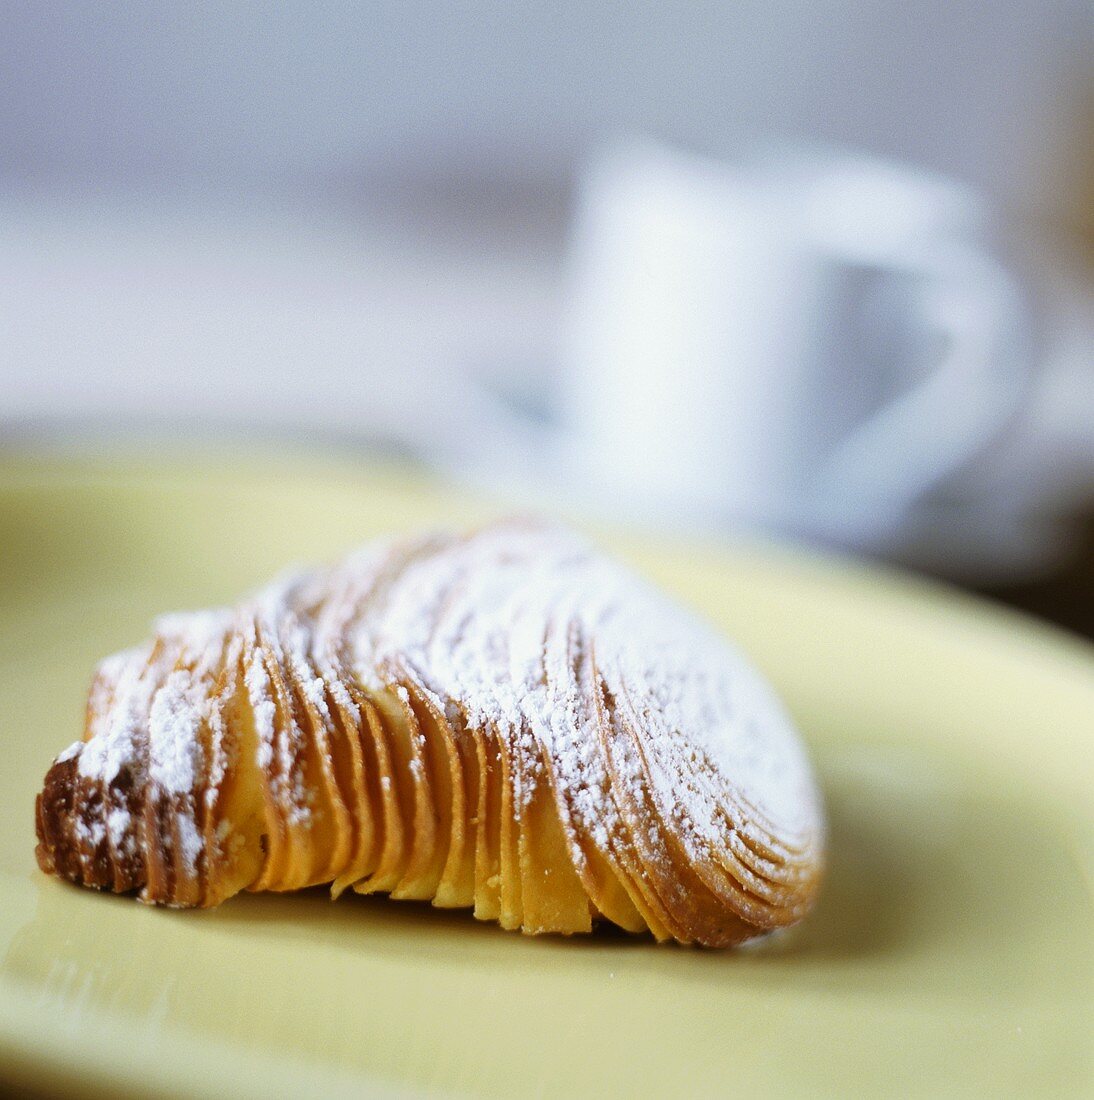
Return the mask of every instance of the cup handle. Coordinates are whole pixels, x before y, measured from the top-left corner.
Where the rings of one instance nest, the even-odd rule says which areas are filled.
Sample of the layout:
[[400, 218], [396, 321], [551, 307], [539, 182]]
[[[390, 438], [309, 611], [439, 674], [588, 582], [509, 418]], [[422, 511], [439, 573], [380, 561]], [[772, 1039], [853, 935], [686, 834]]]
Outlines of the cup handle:
[[901, 263], [900, 270], [919, 276], [917, 304], [921, 320], [940, 335], [943, 349], [937, 365], [918, 383], [881, 408], [836, 445], [820, 468], [810, 496], [824, 516], [819, 518], [829, 529], [853, 523], [860, 537], [883, 536], [920, 497], [948, 477], [993, 439], [1016, 411], [1028, 377], [1029, 348], [1023, 297], [1011, 275], [992, 259], [964, 245], [948, 245], [925, 253], [918, 262]]

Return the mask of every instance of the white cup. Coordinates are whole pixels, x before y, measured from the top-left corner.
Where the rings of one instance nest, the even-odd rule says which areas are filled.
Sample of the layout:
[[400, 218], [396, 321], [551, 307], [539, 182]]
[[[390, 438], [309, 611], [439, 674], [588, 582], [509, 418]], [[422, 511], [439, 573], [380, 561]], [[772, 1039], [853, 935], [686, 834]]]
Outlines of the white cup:
[[572, 254], [568, 319], [563, 351], [565, 407], [584, 467], [600, 486], [661, 513], [667, 505], [748, 523], [808, 531], [843, 543], [865, 545], [892, 527], [910, 507], [993, 440], [1020, 403], [1027, 371], [1026, 327], [1019, 293], [984, 245], [981, 204], [966, 188], [910, 169], [842, 154], [784, 157], [737, 168], [648, 145], [631, 145], [599, 158], [584, 178]]

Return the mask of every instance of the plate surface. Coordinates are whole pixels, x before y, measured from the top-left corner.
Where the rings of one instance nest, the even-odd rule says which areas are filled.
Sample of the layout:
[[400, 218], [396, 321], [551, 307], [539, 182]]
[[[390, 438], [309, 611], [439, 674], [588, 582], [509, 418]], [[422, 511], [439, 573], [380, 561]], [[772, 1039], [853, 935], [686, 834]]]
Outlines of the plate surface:
[[78, 735], [89, 672], [99, 657], [142, 639], [152, 616], [169, 609], [226, 603], [291, 562], [325, 559], [382, 530], [482, 519], [490, 508], [402, 471], [283, 456], [266, 462], [220, 453], [198, 460], [0, 461], [0, 1079], [87, 1092], [260, 1095], [441, 1090], [481, 1094], [842, 1095], [853, 1093], [1081, 1094], [1093, 1086], [1090, 1031], [1094, 1002], [1094, 920], [1090, 891], [1094, 762], [1094, 651], [1084, 643], [955, 593], [873, 570], [757, 546], [726, 549], [603, 535], [600, 541], [725, 628], [776, 684], [807, 738], [826, 794], [831, 826], [830, 873], [819, 909], [798, 931], [738, 954], [664, 947], [619, 935], [530, 939], [426, 906], [350, 896], [332, 904], [324, 893], [238, 897], [212, 913], [158, 911], [46, 879], [34, 866], [32, 802], [51, 757]]

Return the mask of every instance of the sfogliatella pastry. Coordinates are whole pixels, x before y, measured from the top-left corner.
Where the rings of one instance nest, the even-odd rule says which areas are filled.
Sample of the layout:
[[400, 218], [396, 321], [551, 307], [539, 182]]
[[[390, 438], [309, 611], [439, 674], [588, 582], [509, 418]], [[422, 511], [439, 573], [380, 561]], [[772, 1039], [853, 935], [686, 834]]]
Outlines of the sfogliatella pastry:
[[149, 643], [103, 661], [90, 691], [85, 736], [55, 758], [37, 802], [38, 862], [43, 870], [92, 887], [138, 892], [145, 902], [184, 907], [213, 907], [239, 891], [286, 891], [318, 884], [472, 909], [477, 917], [527, 932], [587, 933], [599, 919], [664, 940], [728, 946], [800, 920], [813, 902], [821, 869], [824, 827], [819, 797], [803, 748], [781, 707], [757, 673], [713, 631], [569, 533], [511, 521], [466, 536], [440, 535], [371, 544], [336, 566], [279, 580], [237, 609], [170, 616], [159, 621]]

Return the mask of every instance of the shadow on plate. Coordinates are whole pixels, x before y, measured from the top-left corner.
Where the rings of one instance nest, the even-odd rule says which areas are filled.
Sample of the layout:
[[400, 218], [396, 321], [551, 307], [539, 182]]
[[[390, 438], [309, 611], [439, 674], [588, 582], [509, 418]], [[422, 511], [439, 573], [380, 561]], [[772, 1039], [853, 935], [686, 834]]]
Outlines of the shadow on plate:
[[[140, 959], [202, 950], [205, 943], [228, 959], [289, 949], [299, 959], [313, 951], [359, 972], [375, 961], [442, 959], [446, 964], [525, 968], [539, 957], [564, 970], [596, 963], [706, 980], [732, 966], [740, 980], [808, 986], [875, 989], [903, 967], [920, 991], [972, 995], [1002, 993], [1019, 977], [1047, 990], [1077, 980], [1065, 929], [1079, 927], [1087, 914], [1083, 882], [1054, 822], [986, 774], [921, 751], [869, 744], [831, 750], [819, 760], [830, 820], [830, 866], [819, 907], [801, 926], [736, 952], [679, 949], [605, 928], [588, 937], [523, 937], [474, 920], [468, 912], [439, 910], [426, 904], [347, 894], [334, 904], [322, 888], [289, 895], [240, 895], [213, 912], [184, 912], [138, 908], [132, 899], [95, 895], [40, 877], [36, 914], [10, 942], [0, 973], [46, 988], [49, 996], [93, 996], [95, 986], [108, 993], [112, 984], [140, 982]], [[120, 938], [104, 941], [104, 925]], [[216, 945], [203, 933], [216, 929]]]

